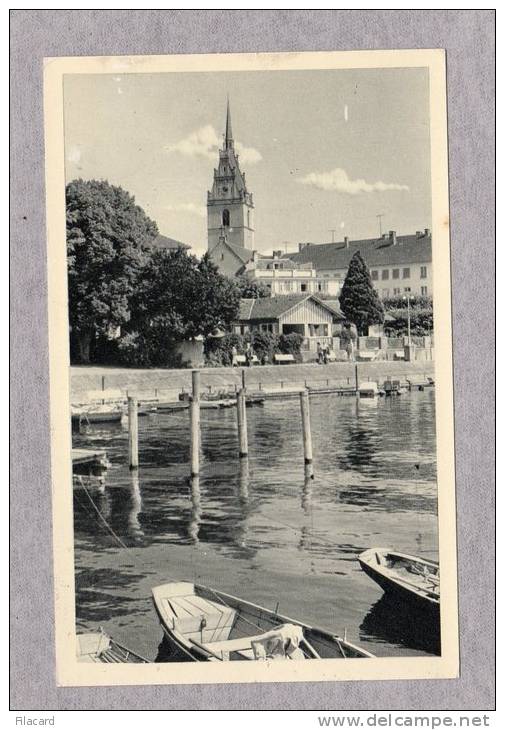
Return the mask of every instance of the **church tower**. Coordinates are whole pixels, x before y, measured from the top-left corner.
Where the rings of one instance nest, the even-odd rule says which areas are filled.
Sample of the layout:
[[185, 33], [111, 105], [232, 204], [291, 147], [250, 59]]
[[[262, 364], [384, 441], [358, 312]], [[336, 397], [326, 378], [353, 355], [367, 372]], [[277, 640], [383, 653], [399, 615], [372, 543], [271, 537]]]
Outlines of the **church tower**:
[[208, 250], [218, 265], [223, 261], [223, 244], [230, 244], [243, 259], [252, 256], [252, 251], [254, 247], [254, 215], [253, 195], [247, 190], [245, 175], [240, 169], [237, 155], [234, 148], [229, 100], [227, 106], [226, 124], [223, 147], [219, 152], [218, 168], [214, 170], [213, 188], [208, 192], [207, 202], [208, 222]]

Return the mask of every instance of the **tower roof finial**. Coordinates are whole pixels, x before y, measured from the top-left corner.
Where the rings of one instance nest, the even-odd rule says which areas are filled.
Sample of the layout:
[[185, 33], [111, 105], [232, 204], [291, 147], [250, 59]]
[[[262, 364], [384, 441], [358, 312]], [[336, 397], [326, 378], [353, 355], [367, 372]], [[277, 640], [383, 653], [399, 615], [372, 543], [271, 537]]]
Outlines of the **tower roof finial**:
[[225, 149], [233, 148], [233, 137], [231, 121], [230, 105], [229, 101], [229, 97], [227, 97], [227, 114], [226, 119], [225, 142]]

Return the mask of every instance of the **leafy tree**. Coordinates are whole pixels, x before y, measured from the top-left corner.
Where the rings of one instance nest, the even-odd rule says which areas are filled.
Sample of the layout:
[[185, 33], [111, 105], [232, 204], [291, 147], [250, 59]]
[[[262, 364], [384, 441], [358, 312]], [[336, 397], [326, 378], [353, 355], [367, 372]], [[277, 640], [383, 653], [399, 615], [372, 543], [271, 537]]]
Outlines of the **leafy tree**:
[[377, 293], [372, 284], [369, 270], [361, 254], [358, 250], [352, 257], [339, 299], [341, 311], [348, 320], [356, 325], [359, 335], [367, 334], [369, 325], [384, 323], [384, 309]]
[[271, 291], [262, 280], [251, 280], [245, 275], [241, 275], [235, 278], [235, 282], [239, 289], [241, 298], [265, 298], [271, 296]]
[[137, 357], [141, 365], [173, 365], [176, 345], [182, 341], [202, 335], [205, 339], [217, 328], [227, 328], [238, 315], [240, 295], [234, 282], [220, 273], [207, 254], [200, 260], [180, 249], [176, 250], [154, 250], [150, 253], [130, 302], [131, 306], [131, 318], [123, 341], [120, 345], [126, 359], [133, 363]]
[[134, 197], [119, 187], [111, 185], [106, 181], [77, 179], [69, 183], [66, 188], [66, 218], [70, 323], [72, 348], [81, 362], [89, 362], [91, 347], [97, 338], [106, 337], [109, 331], [127, 322], [129, 317], [129, 300], [134, 290], [144, 259], [146, 248], [158, 233], [157, 226], [135, 202]]

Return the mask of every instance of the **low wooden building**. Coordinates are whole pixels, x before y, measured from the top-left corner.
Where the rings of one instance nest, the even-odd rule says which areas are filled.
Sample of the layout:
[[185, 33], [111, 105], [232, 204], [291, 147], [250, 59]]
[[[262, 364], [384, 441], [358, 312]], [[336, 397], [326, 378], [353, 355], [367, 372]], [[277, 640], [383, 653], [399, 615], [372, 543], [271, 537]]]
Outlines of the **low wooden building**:
[[279, 334], [297, 333], [303, 336], [302, 350], [316, 352], [317, 345], [333, 347], [333, 326], [335, 322], [340, 322], [345, 319], [339, 309], [313, 295], [299, 294], [253, 299], [241, 299], [239, 318], [233, 329], [238, 334], [244, 334], [257, 331]]

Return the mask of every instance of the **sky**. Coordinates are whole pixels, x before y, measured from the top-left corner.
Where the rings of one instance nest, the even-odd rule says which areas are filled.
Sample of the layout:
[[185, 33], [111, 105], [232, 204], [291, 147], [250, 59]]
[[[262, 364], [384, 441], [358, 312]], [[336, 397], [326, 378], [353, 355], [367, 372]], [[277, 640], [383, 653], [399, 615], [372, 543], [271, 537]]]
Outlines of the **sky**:
[[378, 236], [379, 227], [405, 235], [431, 226], [429, 111], [429, 79], [427, 69], [396, 69], [133, 74], [66, 75], [64, 85], [66, 179], [104, 179], [127, 190], [158, 225], [161, 234], [186, 242], [198, 256], [207, 249], [206, 201], [224, 132], [227, 96], [230, 101], [235, 146], [255, 204], [255, 248], [264, 254], [276, 249], [297, 250], [299, 242], [325, 242]]

